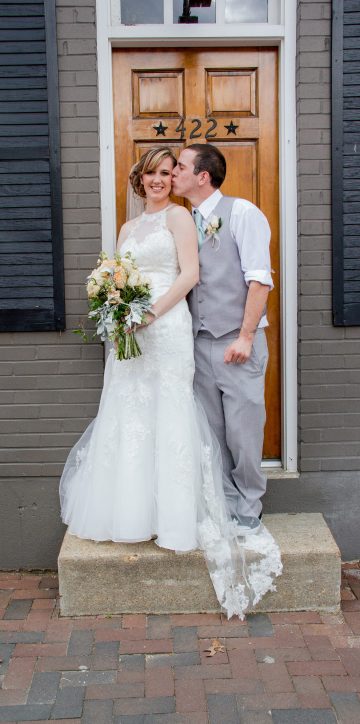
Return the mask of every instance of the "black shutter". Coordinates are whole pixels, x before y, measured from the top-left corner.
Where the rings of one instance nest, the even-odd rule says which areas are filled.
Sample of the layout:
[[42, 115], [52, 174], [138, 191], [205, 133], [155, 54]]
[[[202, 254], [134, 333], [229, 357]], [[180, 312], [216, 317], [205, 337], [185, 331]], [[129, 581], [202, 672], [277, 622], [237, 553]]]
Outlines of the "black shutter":
[[19, 0], [7, 2], [0, 0], [0, 331], [62, 330], [65, 326], [63, 252], [60, 161], [59, 112], [55, 0]]
[[333, 0], [332, 87], [332, 206], [333, 220], [332, 224], [333, 244], [333, 317], [335, 325], [360, 325], [360, 7], [359, 0]]

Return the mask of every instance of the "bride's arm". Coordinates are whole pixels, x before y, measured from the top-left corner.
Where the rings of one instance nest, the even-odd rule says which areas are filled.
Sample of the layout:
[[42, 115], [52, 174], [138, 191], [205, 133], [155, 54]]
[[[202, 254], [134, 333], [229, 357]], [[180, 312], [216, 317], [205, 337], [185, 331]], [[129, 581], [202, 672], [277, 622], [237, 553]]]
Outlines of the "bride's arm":
[[199, 264], [197, 234], [195, 225], [190, 213], [184, 207], [178, 206], [173, 206], [168, 213], [167, 224], [174, 237], [176, 246], [180, 270], [179, 274], [175, 281], [166, 293], [157, 300], [153, 305], [154, 313], [156, 317], [160, 317], [168, 311], [187, 295], [199, 280]]

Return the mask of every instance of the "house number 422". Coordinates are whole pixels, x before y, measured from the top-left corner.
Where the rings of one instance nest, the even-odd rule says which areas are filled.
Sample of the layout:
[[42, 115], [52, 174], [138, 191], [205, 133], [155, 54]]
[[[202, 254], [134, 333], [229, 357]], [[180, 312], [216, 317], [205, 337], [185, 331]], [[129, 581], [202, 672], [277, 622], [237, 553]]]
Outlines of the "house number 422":
[[[193, 126], [190, 132], [189, 139], [193, 139], [200, 138], [202, 135], [201, 131], [202, 125], [202, 120], [198, 118], [193, 118], [190, 122]], [[205, 133], [205, 139], [215, 138], [217, 134], [212, 132], [217, 128], [217, 123], [216, 119], [212, 118], [208, 118], [206, 121], [208, 127]], [[174, 132], [181, 133], [180, 138], [182, 141], [185, 137], [186, 131], [185, 120], [182, 118], [179, 123]]]

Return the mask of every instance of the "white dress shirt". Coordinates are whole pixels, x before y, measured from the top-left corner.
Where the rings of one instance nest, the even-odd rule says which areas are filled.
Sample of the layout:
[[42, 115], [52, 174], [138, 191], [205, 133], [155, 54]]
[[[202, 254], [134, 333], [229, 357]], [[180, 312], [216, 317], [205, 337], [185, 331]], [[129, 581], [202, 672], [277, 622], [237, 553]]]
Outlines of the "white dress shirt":
[[[230, 231], [238, 247], [242, 271], [247, 285], [253, 280], [270, 287], [271, 290], [274, 286], [271, 275], [271, 267], [269, 246], [271, 233], [267, 219], [260, 209], [246, 199], [236, 198], [233, 205], [230, 217]], [[211, 219], [212, 213], [222, 197], [222, 192], [218, 189], [197, 207], [204, 220], [203, 224], [204, 230]], [[263, 314], [258, 326], [260, 328], [268, 326], [267, 316]]]

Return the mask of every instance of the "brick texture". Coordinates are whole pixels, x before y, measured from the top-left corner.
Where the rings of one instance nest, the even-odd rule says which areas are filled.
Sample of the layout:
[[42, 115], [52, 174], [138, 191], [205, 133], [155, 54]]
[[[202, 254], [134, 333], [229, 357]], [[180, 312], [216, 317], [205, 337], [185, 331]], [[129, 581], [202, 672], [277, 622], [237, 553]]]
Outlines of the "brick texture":
[[299, 383], [300, 413], [299, 418], [300, 470], [312, 472], [351, 470], [359, 470], [358, 444], [360, 433], [359, 399], [360, 395], [360, 327], [341, 328], [332, 326], [331, 209], [331, 116], [330, 112], [331, 92], [330, 80], [331, 64], [331, 0], [321, 2], [300, 0], [298, 7], [297, 104], [298, 145], [299, 289]]
[[[218, 615], [210, 639], [203, 637], [204, 628], [209, 632], [209, 618], [206, 614], [173, 616], [122, 615], [111, 618], [92, 616], [77, 618], [60, 618], [57, 606], [49, 619], [34, 622], [32, 613], [38, 614], [36, 593], [49, 585], [56, 595], [56, 578], [29, 574], [5, 574], [0, 572], [0, 589], [10, 593], [0, 618], [0, 722], [47, 721], [92, 724], [149, 724], [159, 722], [195, 724], [271, 724], [329, 724], [338, 721], [344, 724], [360, 721], [360, 634], [338, 635], [339, 628], [345, 628], [345, 613], [321, 615], [311, 612], [282, 613], [264, 617], [248, 616], [240, 625], [235, 617], [229, 621], [222, 615]], [[32, 606], [25, 618], [17, 619], [5, 615], [22, 589], [27, 589]], [[360, 566], [352, 562], [351, 568], [344, 568], [343, 588], [353, 595], [353, 601], [360, 601], [357, 572]], [[135, 633], [133, 643], [151, 651], [163, 651], [164, 629], [171, 644], [169, 653], [121, 653], [122, 642], [132, 642], [128, 634]], [[126, 637], [117, 641], [96, 641], [96, 633], [105, 630], [125, 633]], [[224, 648], [205, 658], [204, 651], [218, 639]], [[360, 620], [360, 610], [351, 612], [353, 625]], [[48, 643], [63, 638], [67, 641]]]

